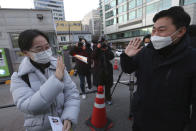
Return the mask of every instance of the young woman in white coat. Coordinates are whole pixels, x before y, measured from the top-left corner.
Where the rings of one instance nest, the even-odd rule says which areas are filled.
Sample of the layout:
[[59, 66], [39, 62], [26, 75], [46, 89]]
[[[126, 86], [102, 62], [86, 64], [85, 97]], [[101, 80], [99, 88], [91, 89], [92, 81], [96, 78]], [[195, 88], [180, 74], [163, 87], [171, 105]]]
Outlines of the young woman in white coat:
[[60, 117], [63, 123], [63, 127], [62, 131], [67, 131], [71, 129], [73, 125], [77, 123], [77, 120], [80, 108], [80, 102], [79, 93], [74, 82], [72, 81], [67, 72], [63, 63], [62, 57], [58, 57], [58, 59], [52, 57], [52, 52], [50, 46], [48, 37], [45, 34], [38, 30], [27, 30], [22, 32], [19, 36], [18, 43], [21, 50], [26, 57], [22, 61], [18, 69], [18, 72], [14, 72], [11, 78], [11, 86], [10, 90], [12, 94], [14, 102], [19, 110], [25, 113], [25, 119], [24, 126], [27, 131], [47, 131], [52, 129], [49, 122], [48, 116]]

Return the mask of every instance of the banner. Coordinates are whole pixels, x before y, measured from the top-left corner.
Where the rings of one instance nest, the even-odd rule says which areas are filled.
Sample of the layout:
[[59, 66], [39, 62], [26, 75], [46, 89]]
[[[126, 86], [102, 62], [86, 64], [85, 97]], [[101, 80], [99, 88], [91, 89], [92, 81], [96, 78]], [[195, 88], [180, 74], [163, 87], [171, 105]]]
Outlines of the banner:
[[80, 55], [74, 55], [74, 57], [83, 62], [87, 64], [88, 64], [87, 59], [88, 58]]

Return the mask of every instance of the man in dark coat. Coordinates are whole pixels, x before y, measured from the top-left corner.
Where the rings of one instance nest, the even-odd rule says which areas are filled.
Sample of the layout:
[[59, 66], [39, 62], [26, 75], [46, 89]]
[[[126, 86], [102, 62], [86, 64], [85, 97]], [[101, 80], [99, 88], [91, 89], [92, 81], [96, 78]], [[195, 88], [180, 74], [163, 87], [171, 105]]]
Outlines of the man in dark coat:
[[113, 68], [111, 63], [110, 62], [114, 57], [114, 55], [110, 48], [106, 43], [102, 42], [102, 44], [100, 43], [97, 44], [97, 48], [94, 49], [92, 57], [94, 61], [94, 70], [93, 70], [95, 75], [93, 76], [95, 77], [94, 80], [95, 80], [94, 82], [96, 86], [101, 85], [105, 86], [105, 93], [106, 103], [110, 105], [112, 104], [111, 99], [111, 94], [110, 90], [113, 84]]
[[196, 25], [191, 25], [189, 30], [189, 34], [191, 38], [191, 46], [194, 48], [196, 48]]
[[[196, 131], [196, 69], [196, 52], [193, 48], [189, 47], [189, 37], [187, 31], [189, 27], [190, 21], [190, 16], [186, 13], [182, 7], [177, 6], [169, 9], [168, 10], [164, 10], [156, 14], [153, 19], [154, 24], [151, 39], [151, 43], [146, 47], [141, 48], [140, 46], [141, 40], [137, 38], [130, 42], [128, 46], [125, 51], [125, 53], [121, 55], [121, 65], [124, 72], [130, 73], [136, 70], [138, 71], [138, 86], [137, 91], [134, 95], [133, 104], [133, 119], [134, 117], [133, 131], [183, 131], [186, 129], [189, 131]], [[190, 116], [190, 105], [192, 105], [192, 113]]]
[[71, 49], [70, 54], [73, 56], [77, 54], [78, 55], [84, 56], [87, 57], [87, 62], [89, 63], [84, 63], [83, 61], [76, 59], [75, 58], [76, 62], [76, 67], [74, 68], [76, 68], [79, 75], [80, 81], [80, 87], [83, 94], [82, 97], [84, 99], [86, 98], [85, 91], [85, 78], [86, 78], [88, 86], [89, 91], [92, 87], [91, 82], [91, 60], [92, 50], [86, 48], [86, 44], [85, 46], [84, 43], [80, 42], [79, 41], [73, 49]]

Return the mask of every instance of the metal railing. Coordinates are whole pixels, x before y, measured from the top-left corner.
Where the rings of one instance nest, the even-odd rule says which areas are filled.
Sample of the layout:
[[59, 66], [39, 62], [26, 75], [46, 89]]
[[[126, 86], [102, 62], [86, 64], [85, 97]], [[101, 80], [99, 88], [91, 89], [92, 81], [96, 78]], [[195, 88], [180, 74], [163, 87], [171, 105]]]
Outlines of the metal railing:
[[[11, 105], [6, 105], [0, 106], [0, 109], [8, 108], [17, 106], [14, 104], [9, 104]], [[84, 93], [80, 93], [79, 95], [88, 94], [96, 93], [98, 91], [96, 90], [92, 90], [94, 91], [89, 91]]]

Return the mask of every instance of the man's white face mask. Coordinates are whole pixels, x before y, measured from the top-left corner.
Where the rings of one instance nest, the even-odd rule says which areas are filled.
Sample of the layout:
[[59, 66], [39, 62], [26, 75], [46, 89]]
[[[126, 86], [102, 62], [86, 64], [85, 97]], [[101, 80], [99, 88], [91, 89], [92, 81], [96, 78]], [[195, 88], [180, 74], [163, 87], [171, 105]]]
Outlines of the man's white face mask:
[[165, 37], [157, 36], [151, 36], [151, 40], [154, 48], [158, 50], [159, 49], [161, 49], [169, 45], [177, 39], [176, 37], [176, 39], [172, 41], [172, 38], [171, 38], [175, 33], [179, 31], [179, 29], [170, 36]]
[[38, 63], [45, 64], [49, 62], [50, 60], [51, 55], [52, 57], [52, 52], [50, 47], [48, 50], [43, 51], [36, 53], [33, 52], [31, 53], [33, 57], [32, 59], [33, 61]]

